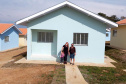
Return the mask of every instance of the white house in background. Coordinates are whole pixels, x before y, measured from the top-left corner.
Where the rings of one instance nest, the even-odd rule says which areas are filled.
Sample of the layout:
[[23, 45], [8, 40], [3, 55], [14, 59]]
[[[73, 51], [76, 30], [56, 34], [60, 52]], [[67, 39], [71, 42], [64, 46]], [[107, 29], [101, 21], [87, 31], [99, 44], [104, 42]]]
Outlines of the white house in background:
[[110, 43], [111, 37], [111, 28], [107, 28], [109, 29], [106, 29], [106, 43]]

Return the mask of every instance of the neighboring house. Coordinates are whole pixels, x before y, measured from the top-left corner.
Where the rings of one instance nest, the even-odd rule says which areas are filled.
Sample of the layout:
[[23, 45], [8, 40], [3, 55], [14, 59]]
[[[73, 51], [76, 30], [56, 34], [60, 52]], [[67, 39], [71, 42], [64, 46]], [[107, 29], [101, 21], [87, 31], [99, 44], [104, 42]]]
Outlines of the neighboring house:
[[111, 33], [111, 29], [109, 28], [107, 29], [106, 30], [106, 43], [110, 43]]
[[21, 31], [13, 24], [0, 23], [0, 51], [2, 51], [14, 48], [19, 47], [19, 33], [21, 33]]
[[22, 33], [23, 34], [19, 34], [19, 46], [26, 46], [27, 44], [27, 29], [25, 28], [19, 28], [19, 29]]
[[59, 61], [60, 57], [61, 49], [63, 45], [68, 41], [70, 46], [73, 42], [76, 48], [76, 53], [77, 55], [75, 56], [76, 60], [76, 62], [87, 62], [100, 63], [104, 63], [105, 43], [106, 32], [106, 28], [117, 27], [119, 26], [115, 23], [102, 17], [84, 9], [77, 6], [67, 1], [66, 1], [62, 3], [43, 11], [23, 19], [16, 22], [16, 24], [20, 25], [24, 25], [28, 27], [27, 40], [27, 59], [30, 60], [52, 60]]
[[115, 28], [112, 28], [111, 31], [111, 38], [110, 45], [116, 47], [124, 49], [126, 49], [126, 19], [116, 22], [119, 24], [119, 27]]

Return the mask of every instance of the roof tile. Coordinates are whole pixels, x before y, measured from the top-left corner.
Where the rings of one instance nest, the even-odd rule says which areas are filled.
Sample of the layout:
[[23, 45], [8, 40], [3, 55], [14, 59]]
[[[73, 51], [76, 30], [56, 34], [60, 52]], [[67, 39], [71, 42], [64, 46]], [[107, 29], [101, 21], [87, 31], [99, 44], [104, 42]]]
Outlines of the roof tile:
[[126, 24], [126, 19], [123, 19], [123, 20], [116, 22], [121, 25], [122, 24]]
[[19, 28], [19, 30], [23, 33], [18, 35], [26, 35], [27, 33], [27, 28]]
[[2, 23], [0, 23], [0, 34], [1, 34], [9, 28], [15, 24]]

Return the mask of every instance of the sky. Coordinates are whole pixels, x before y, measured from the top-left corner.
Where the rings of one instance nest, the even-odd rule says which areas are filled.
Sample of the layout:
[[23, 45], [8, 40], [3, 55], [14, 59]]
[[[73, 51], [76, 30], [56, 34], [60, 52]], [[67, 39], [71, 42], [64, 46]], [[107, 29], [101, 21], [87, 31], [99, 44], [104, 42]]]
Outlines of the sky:
[[[63, 2], [66, 0], [0, 0], [0, 23], [14, 23], [19, 20], [31, 15], [39, 12], [53, 6]], [[83, 8], [92, 12], [96, 13], [96, 14], [100, 12], [107, 14], [109, 16], [113, 15], [117, 15], [120, 19], [121, 16], [126, 16], [126, 0], [67, 0]]]

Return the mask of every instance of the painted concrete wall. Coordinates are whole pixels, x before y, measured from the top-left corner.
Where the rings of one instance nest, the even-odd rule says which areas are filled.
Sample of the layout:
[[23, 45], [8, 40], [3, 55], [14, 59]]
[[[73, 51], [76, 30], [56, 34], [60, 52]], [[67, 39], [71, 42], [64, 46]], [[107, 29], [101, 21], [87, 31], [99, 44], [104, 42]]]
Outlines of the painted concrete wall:
[[27, 44], [27, 40], [25, 36], [24, 35], [20, 35], [19, 38], [19, 46], [26, 46]]
[[0, 52], [1, 50], [1, 33], [0, 35]]
[[[48, 30], [34, 30], [33, 28], [32, 33], [32, 54], [36, 54], [49, 55], [53, 55], [51, 56], [55, 55], [53, 56], [57, 55], [57, 31], [53, 30], [54, 31]], [[53, 42], [38, 42], [37, 40], [38, 36], [37, 38], [38, 35], [38, 32], [53, 32], [53, 35], [54, 39], [53, 37]]]
[[[18, 34], [19, 32], [13, 28], [9, 29], [8, 31], [1, 35], [1, 51], [14, 48], [19, 47], [19, 35]], [[4, 40], [5, 36], [9, 36], [9, 42], [5, 42]]]
[[107, 35], [108, 33], [108, 37], [106, 37], [106, 41], [110, 41], [111, 37], [111, 32], [106, 32]]
[[[27, 51], [28, 51], [27, 55], [27, 59], [32, 59], [30, 57], [33, 51], [32, 48], [33, 44], [32, 42], [32, 38], [31, 38], [33, 34], [32, 34], [31, 30], [36, 29], [56, 30], [57, 30], [57, 60], [59, 60], [59, 57], [62, 46], [66, 43], [64, 42], [69, 42], [69, 44], [73, 43], [73, 33], [87, 33], [89, 34], [88, 41], [88, 46], [76, 46], [75, 45], [77, 54], [76, 57], [76, 62], [88, 62], [103, 63], [104, 61], [104, 57], [105, 43], [106, 35], [105, 37], [106, 31], [106, 24], [101, 23], [101, 22], [96, 20], [91, 17], [81, 13], [75, 10], [68, 7], [69, 8], [65, 7], [61, 9], [51, 13], [42, 17], [32, 21], [28, 23], [28, 40], [27, 42], [28, 46]], [[40, 51], [42, 47], [39, 47], [39, 49]], [[38, 59], [39, 61], [39, 58]]]
[[[122, 26], [117, 27], [119, 28], [112, 28], [111, 31], [111, 38], [110, 45], [124, 49], [126, 49], [126, 25], [122, 25]], [[117, 36], [115, 37], [113, 37], [113, 30], [116, 29], [117, 29]]]

